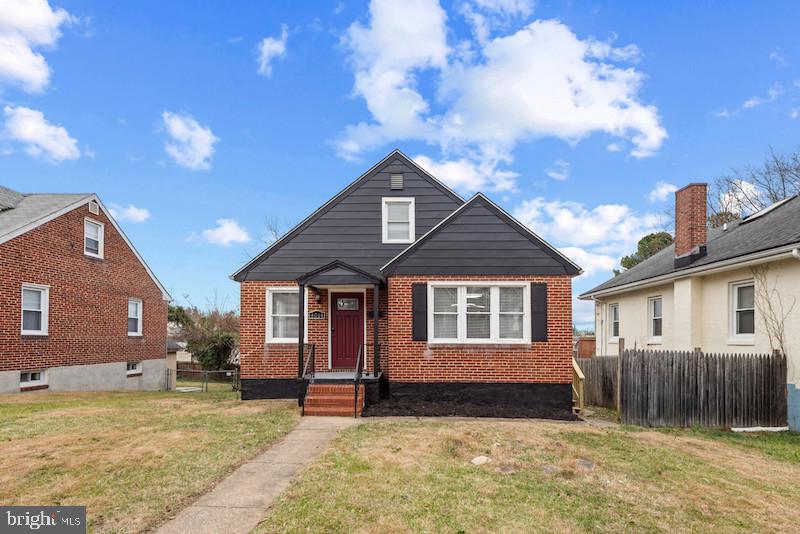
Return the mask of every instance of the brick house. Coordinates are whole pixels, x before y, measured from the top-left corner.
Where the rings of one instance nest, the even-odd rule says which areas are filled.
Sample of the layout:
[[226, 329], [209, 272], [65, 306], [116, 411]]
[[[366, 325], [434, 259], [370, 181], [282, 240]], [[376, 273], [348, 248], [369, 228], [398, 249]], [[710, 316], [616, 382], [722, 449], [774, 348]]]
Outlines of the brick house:
[[98, 198], [92, 194], [22, 194], [0, 186], [0, 303], [0, 393], [46, 389], [55, 390], [161, 389], [165, 387], [166, 369], [175, 362], [168, 363], [166, 352], [166, 329], [168, 294]]
[[572, 352], [571, 282], [581, 269], [480, 193], [466, 201], [396, 149], [233, 275], [241, 288], [240, 338], [242, 399], [297, 398], [307, 414], [350, 414], [366, 406], [366, 413], [426, 413], [486, 415], [523, 415], [571, 412]]

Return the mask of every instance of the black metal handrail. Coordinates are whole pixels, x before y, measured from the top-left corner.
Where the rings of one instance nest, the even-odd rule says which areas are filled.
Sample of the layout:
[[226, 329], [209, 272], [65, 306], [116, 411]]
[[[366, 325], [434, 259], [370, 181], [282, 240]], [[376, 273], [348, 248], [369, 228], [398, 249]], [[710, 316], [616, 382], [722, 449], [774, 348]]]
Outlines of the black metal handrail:
[[315, 372], [315, 360], [316, 344], [306, 344], [304, 347], [304, 351], [308, 348], [308, 355], [304, 363], [302, 374], [298, 379], [298, 402], [301, 408], [301, 415], [304, 415], [304, 410], [305, 400], [309, 383], [313, 380]]
[[358, 417], [358, 402], [359, 388], [362, 376], [363, 368], [363, 353], [364, 345], [360, 344], [358, 349], [356, 363], [356, 367], [354, 375], [354, 386], [355, 390], [354, 397], [354, 417]]
[[310, 348], [309, 355], [305, 362], [302, 377], [304, 378], [309, 377], [309, 380], [313, 380], [315, 372], [315, 354], [316, 344], [310, 344]]

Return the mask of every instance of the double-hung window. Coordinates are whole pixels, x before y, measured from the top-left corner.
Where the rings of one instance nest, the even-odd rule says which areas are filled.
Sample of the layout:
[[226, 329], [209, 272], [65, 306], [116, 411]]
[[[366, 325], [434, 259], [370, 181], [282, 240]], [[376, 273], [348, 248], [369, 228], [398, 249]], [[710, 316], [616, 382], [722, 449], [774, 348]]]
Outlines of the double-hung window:
[[87, 218], [84, 221], [84, 254], [92, 257], [103, 258], [104, 252], [104, 225], [101, 223]]
[[49, 286], [30, 284], [23, 284], [22, 289], [22, 320], [21, 331], [22, 335], [48, 335]]
[[415, 201], [413, 197], [384, 197], [382, 200], [382, 243], [412, 243], [415, 238]]
[[650, 342], [659, 343], [662, 337], [663, 323], [663, 304], [662, 297], [653, 297], [648, 299], [649, 334]]
[[429, 283], [429, 303], [429, 341], [435, 343], [524, 343], [530, 341], [530, 293], [528, 284], [504, 283], [448, 283]]
[[735, 283], [731, 285], [731, 332], [733, 338], [742, 341], [752, 341], [755, 331], [755, 299], [754, 284], [753, 280]]
[[128, 299], [128, 311], [127, 330], [129, 336], [142, 336], [142, 301], [139, 299]]
[[620, 327], [620, 323], [619, 304], [611, 304], [608, 309], [609, 311], [609, 316], [610, 334], [611, 338], [615, 340], [619, 337]]
[[297, 288], [269, 288], [267, 292], [267, 341], [274, 343], [294, 343], [298, 342], [299, 322], [299, 292]]

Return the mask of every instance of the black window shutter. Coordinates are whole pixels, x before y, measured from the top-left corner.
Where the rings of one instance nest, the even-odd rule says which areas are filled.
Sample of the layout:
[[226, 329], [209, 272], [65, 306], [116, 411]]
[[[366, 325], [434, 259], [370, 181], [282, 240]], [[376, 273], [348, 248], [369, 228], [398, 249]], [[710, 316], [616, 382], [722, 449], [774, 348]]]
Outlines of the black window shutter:
[[412, 286], [412, 340], [417, 341], [427, 341], [427, 283], [414, 283]]
[[543, 283], [531, 283], [531, 335], [532, 341], [547, 341], [547, 284]]

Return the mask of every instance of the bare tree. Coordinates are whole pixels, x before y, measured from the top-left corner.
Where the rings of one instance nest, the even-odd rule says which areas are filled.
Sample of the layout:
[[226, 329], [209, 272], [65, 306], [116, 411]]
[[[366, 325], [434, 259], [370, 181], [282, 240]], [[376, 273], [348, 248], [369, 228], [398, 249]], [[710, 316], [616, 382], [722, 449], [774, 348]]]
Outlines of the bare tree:
[[762, 264], [752, 268], [755, 290], [755, 303], [760, 315], [763, 319], [771, 350], [779, 350], [782, 354], [786, 355], [786, 326], [797, 300], [793, 296], [790, 303], [784, 303], [784, 297], [777, 289], [777, 279], [770, 286], [769, 279], [770, 264]]
[[265, 218], [264, 226], [265, 232], [261, 239], [263, 243], [270, 245], [279, 239], [283, 234], [282, 225], [279, 223], [277, 218], [273, 216], [269, 216]]
[[800, 193], [800, 150], [787, 155], [777, 154], [771, 147], [769, 154], [759, 166], [748, 166], [741, 169], [732, 169], [729, 174], [717, 178], [713, 181], [709, 203], [710, 219], [712, 226], [718, 226], [735, 219], [753, 213], [787, 197]]

